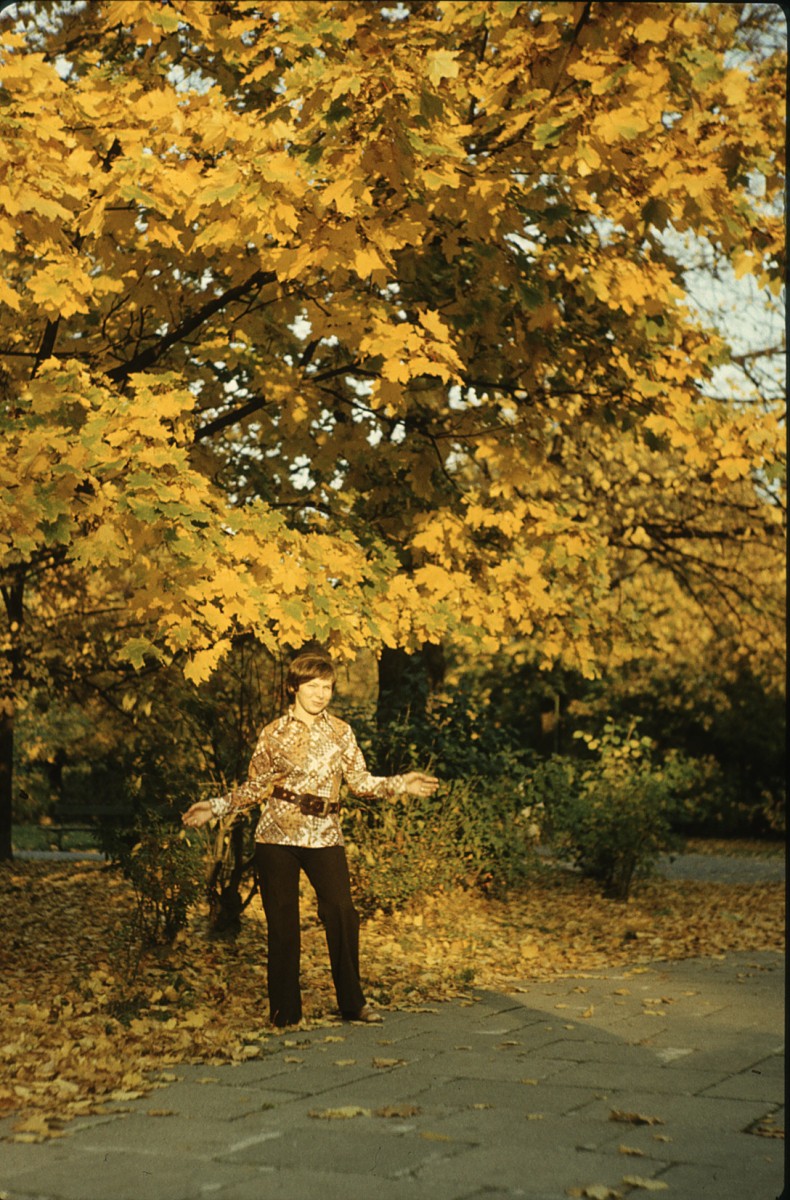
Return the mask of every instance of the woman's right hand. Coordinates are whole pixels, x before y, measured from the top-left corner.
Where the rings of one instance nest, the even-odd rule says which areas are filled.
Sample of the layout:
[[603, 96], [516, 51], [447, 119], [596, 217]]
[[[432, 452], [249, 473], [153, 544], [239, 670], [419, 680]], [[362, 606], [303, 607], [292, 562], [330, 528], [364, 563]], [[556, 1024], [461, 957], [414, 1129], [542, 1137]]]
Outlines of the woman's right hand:
[[199, 828], [205, 824], [213, 818], [213, 814], [210, 800], [202, 800], [191, 805], [189, 809], [184, 812], [182, 816], [182, 823], [188, 828]]

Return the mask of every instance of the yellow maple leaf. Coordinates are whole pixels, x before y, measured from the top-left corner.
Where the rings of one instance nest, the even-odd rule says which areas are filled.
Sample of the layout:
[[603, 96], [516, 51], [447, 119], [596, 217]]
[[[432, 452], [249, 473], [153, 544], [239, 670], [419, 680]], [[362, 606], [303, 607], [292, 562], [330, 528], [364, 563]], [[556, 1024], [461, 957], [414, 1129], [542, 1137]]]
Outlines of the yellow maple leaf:
[[17, 292], [6, 283], [7, 282], [0, 277], [0, 303], [19, 312], [21, 305], [20, 297]]
[[65, 263], [54, 263], [35, 272], [28, 281], [28, 289], [36, 303], [40, 305], [49, 316], [68, 318], [77, 313], [87, 313], [89, 309], [88, 297], [91, 290], [88, 280], [82, 292], [78, 289], [78, 285], [81, 281], [78, 266]]
[[184, 676], [194, 683], [200, 683], [209, 678], [221, 658], [230, 650], [231, 644], [230, 639], [222, 639], [209, 648], [196, 651], [189, 662], [184, 666]]
[[426, 56], [426, 61], [428, 77], [435, 86], [439, 85], [443, 78], [456, 78], [459, 73], [458, 53], [446, 50], [438, 50], [430, 53]]
[[670, 26], [670, 17], [660, 21], [651, 17], [647, 17], [641, 21], [637, 23], [634, 29], [634, 37], [639, 42], [662, 42], [666, 40]]
[[399, 358], [389, 358], [384, 363], [382, 367], [382, 375], [384, 379], [392, 383], [406, 383], [412, 378], [412, 371], [409, 364], [403, 359]]
[[649, 124], [639, 109], [630, 107], [620, 107], [600, 114], [593, 124], [593, 132], [610, 145], [621, 140], [632, 140], [650, 128]]
[[368, 245], [357, 250], [354, 256], [353, 263], [353, 268], [358, 275], [362, 278], [367, 278], [373, 273], [379, 271], [385, 271], [386, 267], [376, 249], [372, 246]]
[[355, 200], [353, 191], [354, 183], [353, 179], [345, 177], [332, 183], [323, 190], [321, 198], [327, 208], [334, 204], [338, 212], [342, 214], [349, 214], [353, 212], [355, 207]]

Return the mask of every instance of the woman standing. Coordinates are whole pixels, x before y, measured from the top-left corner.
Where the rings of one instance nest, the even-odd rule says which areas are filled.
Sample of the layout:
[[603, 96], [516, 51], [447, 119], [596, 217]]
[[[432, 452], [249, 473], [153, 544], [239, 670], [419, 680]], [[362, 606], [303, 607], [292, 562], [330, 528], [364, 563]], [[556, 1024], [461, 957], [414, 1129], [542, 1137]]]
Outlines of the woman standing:
[[299, 877], [303, 869], [316, 893], [319, 916], [324, 926], [338, 1005], [344, 1020], [380, 1021], [365, 1000], [359, 975], [359, 918], [351, 899], [350, 882], [339, 816], [338, 794], [343, 778], [354, 794], [384, 798], [402, 794], [429, 797], [439, 784], [437, 778], [417, 770], [385, 778], [370, 775], [350, 725], [327, 712], [334, 691], [335, 671], [329, 658], [305, 652], [291, 662], [285, 686], [294, 703], [287, 713], [263, 728], [251, 761], [248, 782], [221, 797], [194, 803], [181, 818], [187, 827], [198, 828], [211, 819], [264, 804], [255, 834], [255, 859], [268, 933], [267, 979], [271, 1022], [280, 1028], [301, 1021]]

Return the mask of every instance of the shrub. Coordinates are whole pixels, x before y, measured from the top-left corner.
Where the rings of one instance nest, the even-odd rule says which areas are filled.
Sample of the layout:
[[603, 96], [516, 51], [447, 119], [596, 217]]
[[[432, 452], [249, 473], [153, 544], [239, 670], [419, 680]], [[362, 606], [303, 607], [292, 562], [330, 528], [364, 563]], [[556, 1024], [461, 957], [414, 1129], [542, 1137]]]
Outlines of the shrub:
[[121, 866], [134, 891], [136, 905], [131, 932], [142, 948], [171, 944], [180, 930], [186, 926], [190, 906], [206, 891], [203, 840], [167, 824], [158, 816], [150, 814], [137, 822], [139, 841], [121, 857]]
[[676, 754], [667, 755], [663, 764], [657, 766], [652, 759], [653, 744], [648, 737], [638, 735], [635, 721], [624, 731], [608, 720], [601, 735], [579, 734], [590, 757], [575, 759], [556, 756], [537, 765], [530, 776], [532, 806], [543, 804], [547, 832], [560, 851], [568, 854], [584, 874], [599, 882], [605, 896], [625, 901], [635, 880], [649, 874], [659, 854], [672, 848], [677, 843], [671, 827], [681, 811], [693, 804], [692, 793], [699, 765]]
[[522, 880], [528, 873], [532, 862], [526, 824], [519, 815], [523, 800], [510, 785], [493, 779], [453, 780], [428, 799], [409, 797], [388, 801], [360, 800], [346, 810], [347, 843], [362, 907], [396, 910], [419, 896], [459, 886], [479, 886], [489, 893], [501, 893]]

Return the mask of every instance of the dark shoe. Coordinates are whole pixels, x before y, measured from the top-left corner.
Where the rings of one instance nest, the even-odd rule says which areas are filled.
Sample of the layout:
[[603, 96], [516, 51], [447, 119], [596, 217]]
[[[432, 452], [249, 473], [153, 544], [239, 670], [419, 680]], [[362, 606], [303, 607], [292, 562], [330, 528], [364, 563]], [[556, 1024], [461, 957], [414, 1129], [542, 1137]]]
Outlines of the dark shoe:
[[342, 1014], [344, 1020], [365, 1023], [382, 1023], [383, 1017], [376, 1011], [366, 1004], [358, 1012]]
[[269, 1022], [270, 1028], [280, 1031], [295, 1028], [301, 1024], [301, 1017], [294, 1020], [281, 1019], [279, 1013], [275, 1018], [270, 1017]]

